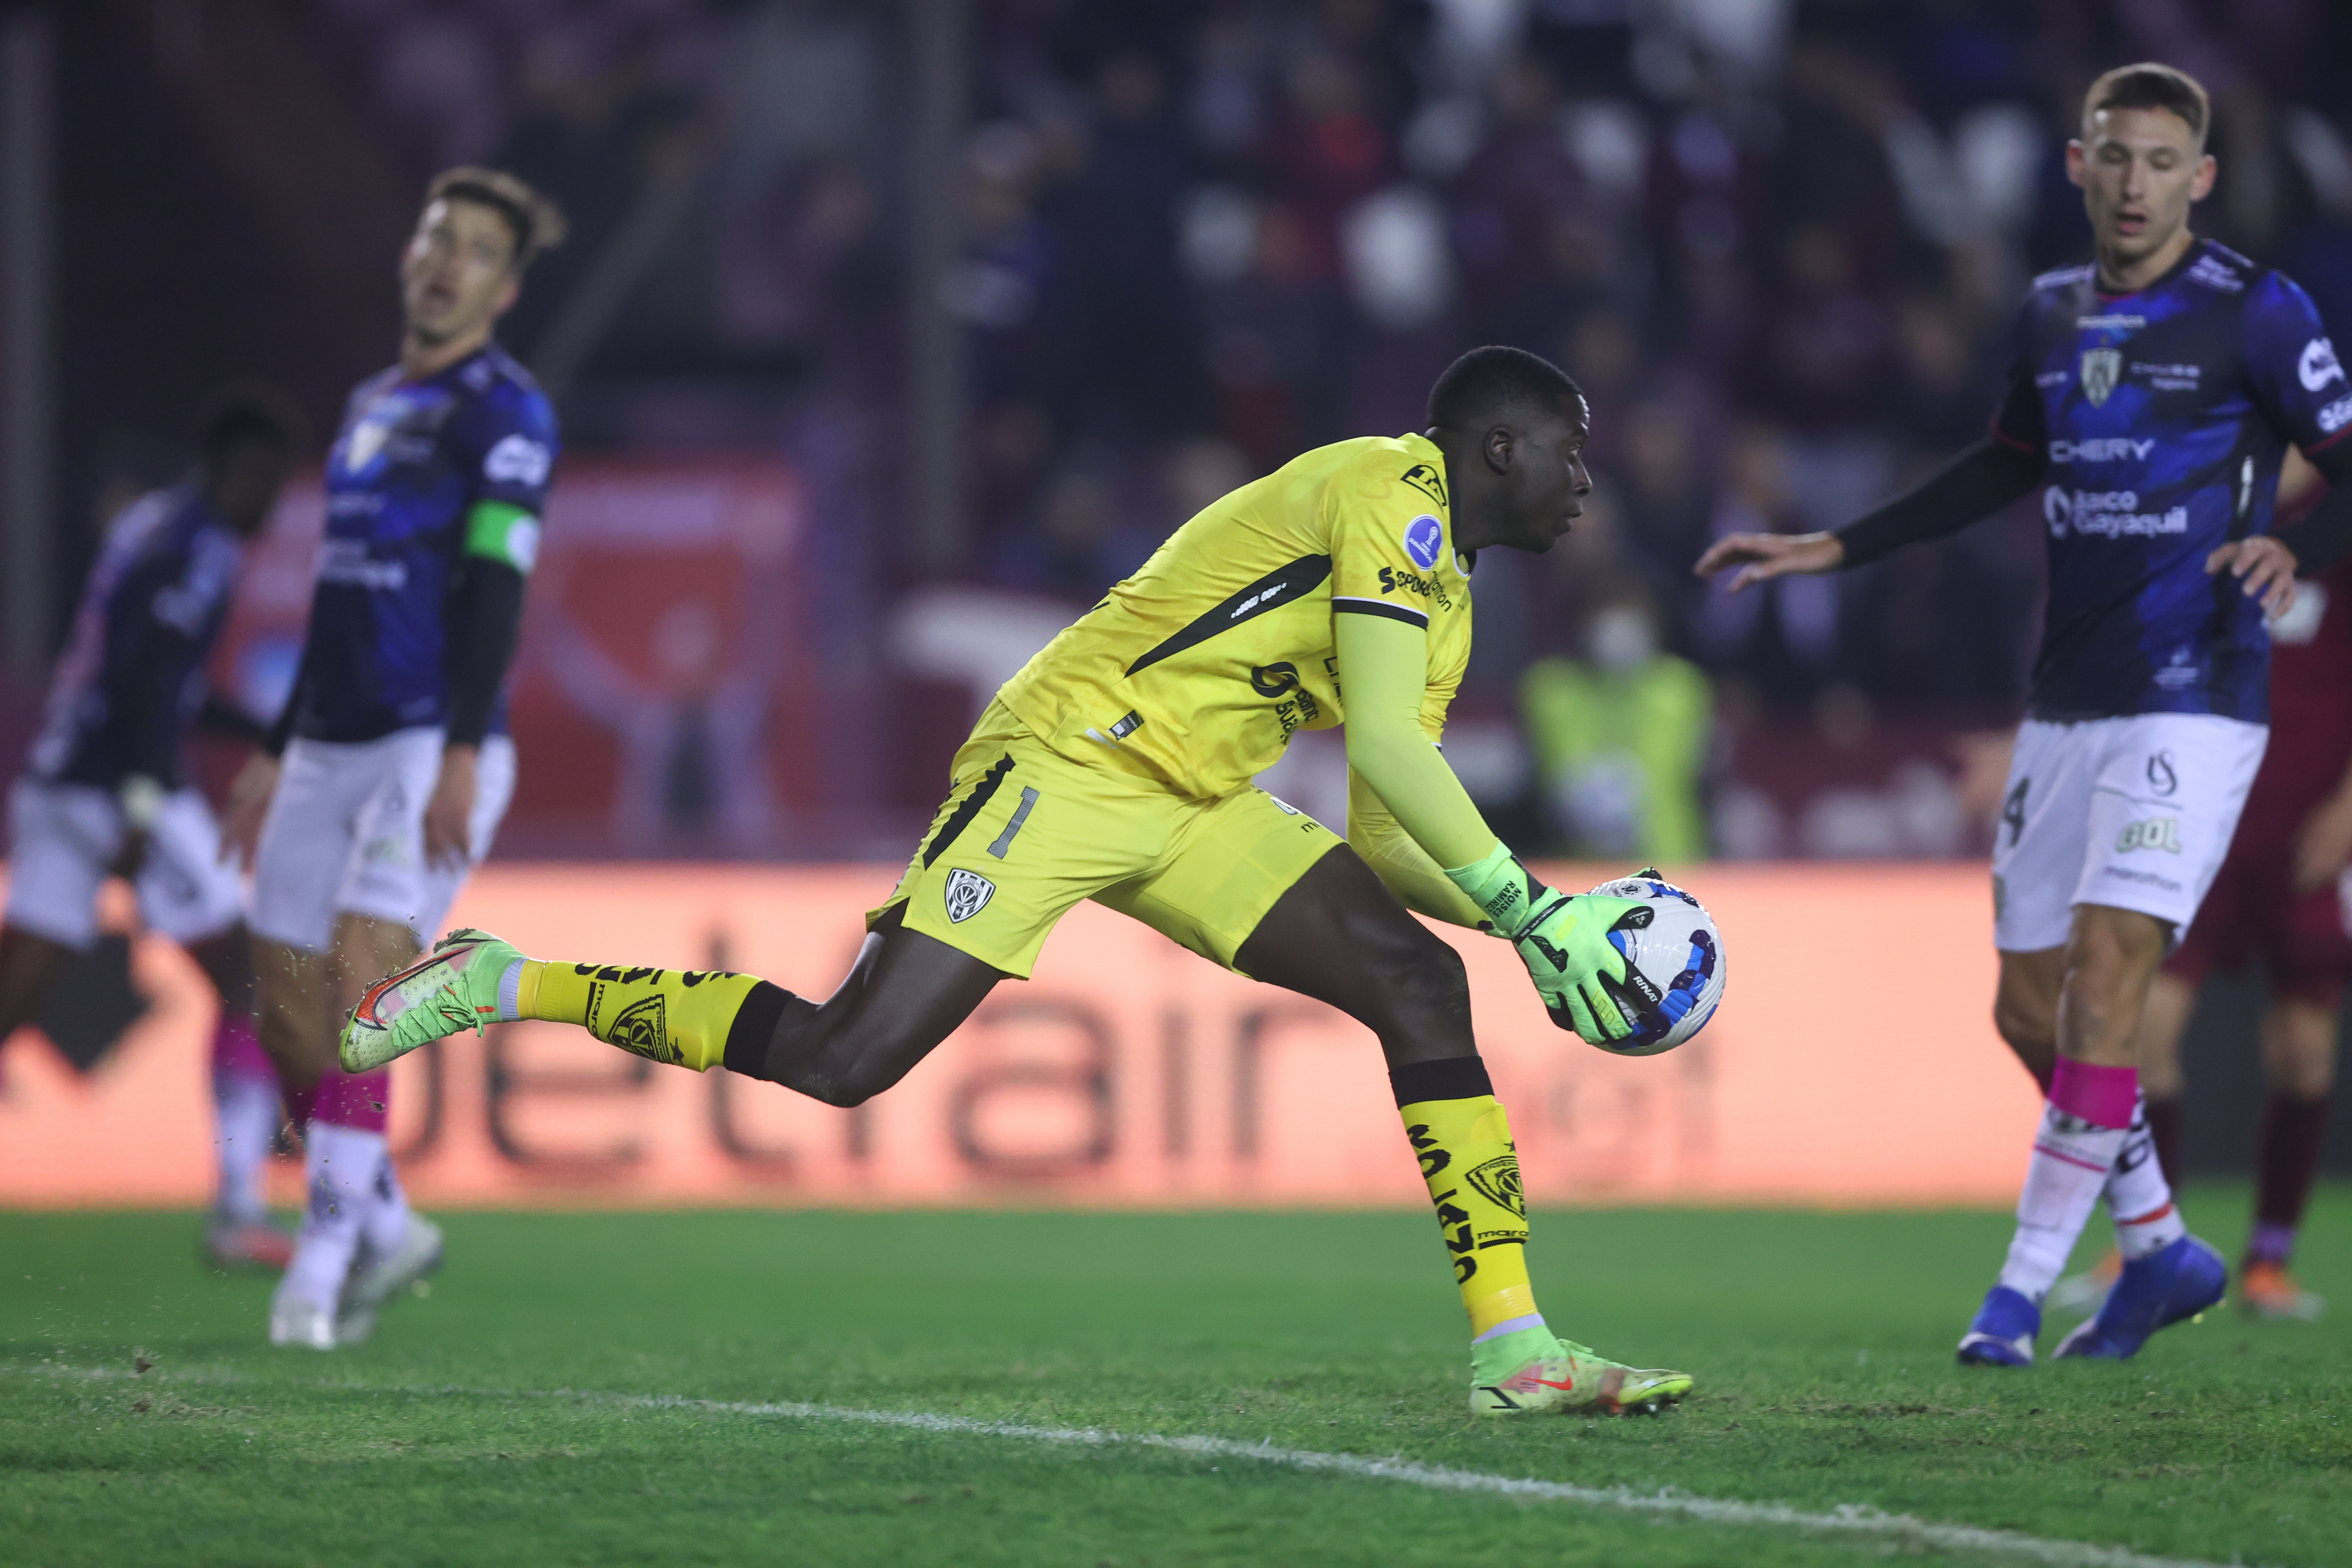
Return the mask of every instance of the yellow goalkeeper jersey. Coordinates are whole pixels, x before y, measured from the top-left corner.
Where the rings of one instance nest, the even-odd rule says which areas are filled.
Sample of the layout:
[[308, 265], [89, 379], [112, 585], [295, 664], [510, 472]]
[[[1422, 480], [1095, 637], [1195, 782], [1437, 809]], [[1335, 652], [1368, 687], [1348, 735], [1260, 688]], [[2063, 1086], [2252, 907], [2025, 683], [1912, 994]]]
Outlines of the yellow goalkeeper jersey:
[[1422, 722], [1436, 740], [1467, 661], [1472, 632], [1468, 564], [1454, 552], [1443, 454], [1423, 436], [1349, 439], [1313, 450], [1213, 504], [1173, 532], [1139, 571], [1052, 641], [1002, 689], [999, 700], [1039, 737], [1066, 755], [1095, 755], [1189, 795], [1212, 799], [1237, 790], [1278, 759], [1294, 731], [1336, 727], [1345, 718], [1333, 630], [1336, 613], [1381, 615], [1427, 628], [1429, 676]]

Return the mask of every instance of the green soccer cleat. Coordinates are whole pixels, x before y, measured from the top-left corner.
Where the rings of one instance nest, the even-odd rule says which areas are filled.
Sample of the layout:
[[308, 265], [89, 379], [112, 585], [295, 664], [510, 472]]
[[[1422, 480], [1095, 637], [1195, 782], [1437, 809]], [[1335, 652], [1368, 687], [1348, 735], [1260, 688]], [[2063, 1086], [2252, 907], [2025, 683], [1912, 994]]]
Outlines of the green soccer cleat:
[[[1474, 1413], [1484, 1415], [1551, 1413], [1601, 1415], [1654, 1414], [1688, 1395], [1695, 1384], [1690, 1374], [1677, 1371], [1631, 1368], [1604, 1359], [1588, 1347], [1557, 1338], [1546, 1328], [1530, 1328], [1498, 1339], [1475, 1352], [1471, 1403]], [[1488, 1375], [1507, 1367], [1505, 1375]]]
[[370, 985], [348, 1018], [340, 1037], [339, 1057], [343, 1071], [356, 1073], [374, 1069], [431, 1041], [499, 1021], [501, 978], [523, 955], [509, 944], [481, 930], [459, 929], [445, 936], [424, 959]]

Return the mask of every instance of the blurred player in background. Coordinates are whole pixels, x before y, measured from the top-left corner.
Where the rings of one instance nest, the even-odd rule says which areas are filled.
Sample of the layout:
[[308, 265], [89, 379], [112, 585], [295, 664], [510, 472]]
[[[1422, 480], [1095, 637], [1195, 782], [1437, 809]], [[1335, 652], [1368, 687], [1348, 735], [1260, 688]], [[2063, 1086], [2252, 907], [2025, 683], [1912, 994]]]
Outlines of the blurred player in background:
[[[1470, 652], [1470, 561], [1487, 546], [1548, 551], [1581, 511], [1590, 412], [1572, 380], [1518, 349], [1485, 348], [1456, 361], [1431, 392], [1427, 435], [1349, 440], [1311, 451], [1207, 507], [1003, 688], [954, 761], [951, 791], [840, 989], [821, 1004], [747, 975], [533, 962], [486, 932], [457, 931], [425, 962], [373, 987], [344, 1033], [344, 1062], [364, 1067], [488, 1021], [535, 1018], [571, 1023], [652, 1060], [757, 1077], [844, 1107], [886, 1090], [940, 1044], [1006, 975], [1027, 976], [1051, 928], [1078, 900], [1091, 897], [1232, 970], [1328, 1002], [1373, 1030], [1445, 1239], [1473, 1332], [1470, 1402], [1478, 1413], [1654, 1408], [1689, 1391], [1686, 1373], [1627, 1368], [1555, 1335], [1536, 1306], [1523, 1256], [1528, 1231], [1515, 1144], [1474, 1039], [1465, 967], [1407, 909], [1513, 939], [1548, 1005], [1589, 1040], [1623, 1037], [1625, 962], [1607, 933], [1634, 905], [1611, 897], [1565, 897], [1538, 882], [1496, 837], [1435, 746]], [[1352, 784], [1348, 842], [1252, 784], [1299, 728], [1330, 728], [1344, 720]]]
[[[2214, 184], [2205, 90], [2172, 68], [2137, 64], [2094, 82], [2066, 161], [2093, 226], [2097, 261], [2038, 278], [2019, 319], [2009, 388], [1989, 435], [1915, 490], [1834, 533], [1731, 536], [1701, 558], [1702, 575], [1738, 567], [1735, 589], [1788, 573], [1852, 569], [1908, 542], [1944, 537], [2039, 489], [2049, 532], [2050, 582], [2043, 631], [1994, 850], [1997, 1026], [2047, 1092], [2006, 1264], [1958, 1348], [1964, 1363], [2030, 1364], [2046, 1297], [2104, 1190], [2126, 1263], [2100, 1311], [2059, 1343], [2057, 1356], [2129, 1357], [2157, 1331], [2221, 1300], [2227, 1266], [2185, 1227], [2147, 1136], [2138, 1082], [2137, 1033], [2150, 982], [2171, 943], [2186, 931], [2225, 854], [2267, 741], [2269, 638], [2262, 619], [2292, 602], [2294, 574], [2331, 561], [2352, 532], [2352, 391], [2309, 298], [2290, 280], [2189, 232], [2189, 213]], [[2281, 460], [2294, 444], [2337, 487], [2316, 511], [2275, 538], [2268, 535]]]
[[503, 173], [460, 167], [436, 177], [400, 268], [405, 324], [399, 363], [355, 388], [326, 465], [326, 535], [296, 685], [264, 751], [238, 779], [228, 824], [232, 844], [252, 856], [262, 1037], [284, 1073], [297, 1121], [304, 1122], [309, 1199], [295, 1256], [271, 1305], [270, 1340], [326, 1349], [366, 1336], [383, 1300], [440, 1263], [439, 1229], [410, 1211], [386, 1152], [387, 1074], [343, 1075], [333, 1065], [338, 1013], [353, 1005], [364, 978], [408, 962], [440, 923], [472, 866], [487, 850], [512, 793], [515, 763], [502, 701], [558, 443], [553, 413], [530, 375], [491, 341], [495, 321], [515, 300], [530, 258], [562, 237], [562, 216], [530, 187]]
[[[2345, 982], [2352, 971], [2352, 938], [2347, 938], [2344, 875], [2352, 856], [2352, 562], [2340, 562], [2301, 587], [2294, 601], [2272, 625], [2272, 739], [2221, 872], [2188, 935], [2151, 985], [2140, 1035], [2141, 1066], [2157, 1154], [2168, 1173], [2179, 1173], [2182, 1079], [2178, 1052], [2200, 984], [2210, 972], [2261, 966], [2272, 997], [2257, 1033], [2268, 1094], [2258, 1136], [2254, 1220], [2240, 1279], [2240, 1304], [2252, 1314], [2315, 1319], [2325, 1304], [2288, 1273], [2298, 1226], [2317, 1173], [2328, 1117]], [[2281, 500], [2318, 487], [2318, 475], [2291, 453]]]
[[182, 745], [191, 725], [258, 740], [259, 725], [208, 690], [203, 669], [229, 613], [247, 543], [267, 522], [299, 445], [298, 419], [283, 396], [260, 386], [233, 386], [214, 395], [198, 422], [198, 463], [183, 482], [141, 496], [112, 521], [86, 584], [48, 696], [46, 720], [10, 796], [10, 864], [5, 924], [0, 926], [0, 1040], [37, 1015], [75, 956], [98, 936], [97, 895], [110, 874], [132, 882], [143, 926], [178, 941], [215, 985], [222, 1005], [211, 1047], [218, 1182], [205, 1247], [217, 1264], [284, 1267], [291, 1241], [268, 1222], [261, 1176], [280, 1124], [278, 1081], [255, 1038], [252, 975], [240, 876], [221, 861], [219, 831], [202, 795], [183, 782]]

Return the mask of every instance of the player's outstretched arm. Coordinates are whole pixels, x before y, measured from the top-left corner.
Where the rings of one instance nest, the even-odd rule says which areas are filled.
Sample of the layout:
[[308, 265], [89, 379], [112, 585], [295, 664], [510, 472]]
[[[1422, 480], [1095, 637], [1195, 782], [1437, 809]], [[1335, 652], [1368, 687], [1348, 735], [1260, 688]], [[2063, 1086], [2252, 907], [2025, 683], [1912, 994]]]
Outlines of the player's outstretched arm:
[[1728, 584], [1733, 592], [1779, 575], [1845, 570], [1870, 563], [1905, 545], [1947, 537], [2028, 494], [2047, 471], [2046, 452], [2039, 446], [2023, 446], [2003, 436], [1979, 440], [1911, 490], [1834, 532], [1791, 535], [1739, 533], [1717, 542], [1701, 558], [1694, 570], [1706, 578], [1736, 566], [1740, 569]]
[[1838, 571], [1844, 563], [1844, 546], [1834, 533], [1812, 532], [1801, 534], [1739, 533], [1727, 536], [1712, 544], [1694, 567], [1697, 576], [1710, 578], [1735, 567], [1738, 568], [1727, 585], [1729, 592], [1738, 593], [1752, 584], [1787, 574], [1814, 574]]
[[1611, 927], [1632, 905], [1629, 900], [1564, 895], [1539, 882], [1497, 838], [1422, 727], [1421, 708], [1427, 688], [1427, 632], [1419, 626], [1375, 615], [1335, 615], [1335, 638], [1347, 700], [1347, 746], [1350, 768], [1479, 915], [1478, 925], [1513, 942], [1554, 1019], [1594, 1043], [1623, 1037], [1631, 1029], [1602, 983], [1624, 979], [1624, 957], [1608, 939]]

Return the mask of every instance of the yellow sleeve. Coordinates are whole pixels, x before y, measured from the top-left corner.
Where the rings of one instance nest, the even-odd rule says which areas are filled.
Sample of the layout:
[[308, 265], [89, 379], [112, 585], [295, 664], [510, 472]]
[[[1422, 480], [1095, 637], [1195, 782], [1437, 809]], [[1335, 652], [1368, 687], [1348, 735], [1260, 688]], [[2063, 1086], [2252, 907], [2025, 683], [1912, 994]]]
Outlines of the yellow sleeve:
[[1427, 637], [1425, 629], [1388, 615], [1349, 610], [1346, 601], [1334, 597], [1334, 636], [1345, 706], [1345, 737], [1349, 764], [1417, 847], [1440, 868], [1474, 866], [1493, 852], [1499, 842], [1423, 726], [1422, 710], [1427, 686]]
[[1408, 909], [1431, 918], [1475, 930], [1488, 926], [1486, 917], [1408, 834], [1362, 777], [1350, 769], [1347, 840], [1392, 893]]

